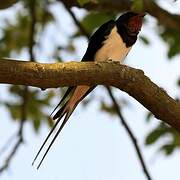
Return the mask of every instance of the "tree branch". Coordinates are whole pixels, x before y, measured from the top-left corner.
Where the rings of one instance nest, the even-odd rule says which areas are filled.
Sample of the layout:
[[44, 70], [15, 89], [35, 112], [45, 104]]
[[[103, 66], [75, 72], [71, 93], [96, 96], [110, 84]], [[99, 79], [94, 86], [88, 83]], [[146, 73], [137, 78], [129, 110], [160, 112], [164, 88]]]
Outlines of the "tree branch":
[[[21, 110], [21, 118], [19, 124], [19, 129], [17, 135], [18, 140], [17, 141], [13, 147], [10, 153], [7, 157], [4, 163], [0, 168], [0, 175], [8, 168], [10, 163], [16, 154], [17, 152], [24, 140], [23, 139], [23, 135], [24, 125], [27, 118], [27, 112], [28, 108], [27, 105], [29, 97], [28, 98], [29, 91], [27, 86], [24, 86], [24, 88], [22, 92], [22, 102], [20, 112]], [[35, 34], [36, 16], [36, 8], [35, 10], [36, 4], [36, 0], [33, 0], [30, 2], [29, 11], [31, 18], [30, 24], [29, 39], [29, 53], [30, 61], [34, 62], [34, 57], [33, 48], [35, 44], [34, 38]]]
[[19, 1], [20, 0], [1, 0], [0, 5], [0, 10], [5, 9], [10, 7]]
[[180, 132], [180, 103], [171, 98], [162, 88], [160, 88], [144, 75], [143, 71], [119, 64], [118, 62], [80, 62], [58, 63], [50, 64], [30, 62], [11, 60], [0, 59], [0, 83], [24, 85], [39, 87], [43, 89], [48, 88], [67, 86], [84, 85], [96, 85], [100, 84], [105, 85], [111, 85], [116, 87], [126, 92], [133, 97], [138, 101], [145, 107], [154, 114], [157, 119], [160, 119], [170, 125], [174, 128]]
[[144, 10], [156, 18], [157, 18], [159, 24], [164, 25], [166, 27], [170, 28], [175, 29], [179, 28], [180, 24], [180, 15], [176, 14], [173, 14], [167, 11], [162, 8], [156, 3], [154, 1], [148, 0], [143, 0], [144, 2]]
[[[131, 10], [133, 4], [131, 0], [110, 0], [112, 1], [106, 0], [101, 0], [101, 2], [99, 3], [95, 3], [95, 1], [91, 1], [82, 7], [76, 2], [78, 1], [70, 0], [58, 0], [56, 1], [62, 2], [68, 6], [71, 7], [75, 6], [77, 7], [84, 8], [88, 10], [108, 11], [112, 11], [121, 12]], [[170, 28], [179, 28], [180, 26], [180, 15], [176, 14], [173, 14], [167, 11], [162, 8], [155, 2], [151, 0], [143, 0], [144, 9], [143, 10], [149, 13], [149, 14], [157, 19], [159, 23], [160, 24]]]
[[[139, 146], [138, 145], [137, 141], [134, 134], [130, 128], [128, 124], [123, 116], [121, 112], [121, 109], [114, 96], [110, 87], [106, 86], [106, 89], [114, 105], [115, 109], [120, 121], [125, 129], [133, 144], [139, 160], [145, 175], [146, 176], [148, 180], [150, 180], [152, 179], [149, 172], [147, 168], [142, 154]], [[78, 20], [75, 15], [71, 10], [66, 4], [64, 4], [66, 8], [66, 9], [69, 13], [77, 26], [80, 30], [86, 37], [88, 40], [90, 36], [90, 35], [84, 28], [83, 26]]]
[[149, 171], [146, 166], [143, 156], [143, 155], [139, 146], [138, 145], [137, 139], [136, 138], [133, 133], [132, 129], [130, 127], [127, 123], [121, 112], [118, 104], [110, 88], [111, 87], [106, 87], [106, 89], [108, 92], [109, 96], [110, 96], [113, 103], [118, 116], [122, 124], [125, 128], [125, 129], [127, 132], [133, 145], [134, 145], [136, 153], [137, 153], [137, 157], [138, 157], [143, 170], [145, 175], [146, 176], [148, 180], [152, 180], [151, 176], [150, 175]]
[[[148, 0], [143, 0], [144, 4], [144, 11], [148, 12], [149, 14], [158, 19], [159, 23], [170, 28], [179, 28], [180, 24], [180, 15], [170, 13], [162, 8], [156, 3], [154, 1]], [[106, 0], [101, 0], [101, 2], [99, 3], [95, 3], [95, 1], [91, 1], [83, 6], [83, 8], [87, 9], [88, 10], [105, 10], [110, 11], [108, 10], [120, 12], [130, 10], [132, 6], [132, 1], [128, 0], [110, 0], [112, 1]], [[8, 8], [18, 2], [20, 0], [1, 0], [0, 7], [0, 9], [4, 9]], [[65, 4], [70, 7], [74, 6], [79, 7], [81, 7], [75, 0], [56, 0], [60, 2], [62, 1]]]
[[1, 175], [3, 171], [4, 173], [4, 169], [5, 170], [8, 168], [9, 164], [13, 158], [20, 146], [22, 142], [22, 140], [20, 136], [17, 141], [13, 147], [12, 150], [6, 159], [4, 163], [0, 168], [0, 173]]

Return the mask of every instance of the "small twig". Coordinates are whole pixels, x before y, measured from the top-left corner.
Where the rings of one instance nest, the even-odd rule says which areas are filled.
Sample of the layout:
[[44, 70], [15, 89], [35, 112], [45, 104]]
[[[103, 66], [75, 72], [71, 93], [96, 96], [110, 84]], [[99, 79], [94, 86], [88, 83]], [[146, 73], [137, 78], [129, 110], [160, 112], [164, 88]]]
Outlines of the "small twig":
[[2, 147], [0, 150], [0, 156], [9, 148], [13, 141], [14, 139], [15, 141], [16, 133], [12, 135], [11, 135], [4, 145]]
[[27, 109], [28, 93], [28, 88], [29, 87], [25, 86], [24, 87], [22, 98], [23, 99], [21, 107], [21, 117], [19, 129], [17, 135], [18, 139], [11, 151], [4, 162], [4, 163], [0, 168], [0, 175], [8, 168], [10, 163], [14, 157], [18, 150], [20, 146], [23, 142], [23, 131], [24, 123], [26, 119], [27, 113]]
[[[121, 113], [120, 108], [114, 97], [112, 92], [110, 88], [108, 87], [106, 87], [106, 88], [111, 99], [114, 104], [116, 111], [116, 112], [118, 116], [121, 121], [121, 122], [128, 134], [134, 146], [138, 157], [144, 172], [148, 180], [152, 180], [152, 179], [145, 164], [145, 162], [142, 155], [140, 148], [138, 145], [137, 141], [132, 131], [127, 123]], [[75, 23], [79, 28], [82, 33], [88, 38], [90, 37], [90, 36], [83, 26], [82, 25], [78, 20], [75, 15], [68, 6], [64, 3], [64, 5], [71, 16]]]
[[144, 172], [148, 180], [152, 180], [152, 179], [149, 173], [145, 164], [145, 162], [141, 151], [139, 146], [138, 145], [137, 140], [134, 135], [131, 129], [127, 123], [120, 110], [120, 108], [110, 88], [111, 87], [106, 87], [106, 89], [108, 92], [109, 96], [110, 96], [113, 103], [118, 116], [121, 121], [122, 125], [126, 128], [125, 129], [129, 136], [134, 146], [138, 157]]
[[[17, 152], [20, 146], [23, 142], [23, 134], [24, 124], [27, 118], [27, 112], [28, 94], [28, 87], [26, 86], [24, 86], [24, 90], [21, 92], [23, 93], [22, 96], [21, 115], [20, 124], [19, 129], [17, 134], [18, 138], [18, 139], [9, 155], [7, 157], [4, 163], [0, 168], [0, 174], [6, 170], [9, 166], [10, 163]], [[35, 4], [36, 0], [32, 0], [30, 3], [30, 7], [29, 9], [31, 17], [30, 29], [29, 34], [29, 51], [30, 61], [33, 61], [34, 63], [35, 56], [34, 58], [33, 48], [35, 44], [34, 37], [35, 33], [36, 17], [36, 12], [35, 8], [36, 6]]]
[[90, 35], [87, 31], [78, 20], [74, 14], [71, 10], [67, 5], [65, 2], [64, 5], [66, 9], [69, 13], [77, 26], [83, 34], [84, 35], [89, 39], [90, 37]]
[[6, 159], [4, 164], [2, 164], [4, 165], [0, 167], [0, 176], [2, 173], [3, 172], [8, 168], [11, 161], [19, 148], [22, 142], [21, 136], [20, 138], [19, 136], [18, 140], [12, 149], [12, 150]]
[[27, 101], [27, 95], [28, 89], [25, 85], [25, 88], [24, 88], [22, 97], [23, 101], [21, 107], [22, 107], [21, 110], [21, 117], [19, 129], [17, 135], [18, 139], [9, 155], [7, 157], [4, 163], [0, 168], [0, 174], [4, 173], [2, 172], [4, 171], [8, 168], [10, 163], [18, 150], [20, 146], [23, 142], [23, 130], [24, 124], [26, 117]]
[[30, 3], [30, 7], [29, 9], [31, 17], [30, 29], [29, 36], [29, 51], [30, 61], [34, 61], [35, 57], [34, 58], [33, 48], [35, 44], [35, 40], [34, 37], [35, 33], [36, 17], [36, 0], [31, 0]]

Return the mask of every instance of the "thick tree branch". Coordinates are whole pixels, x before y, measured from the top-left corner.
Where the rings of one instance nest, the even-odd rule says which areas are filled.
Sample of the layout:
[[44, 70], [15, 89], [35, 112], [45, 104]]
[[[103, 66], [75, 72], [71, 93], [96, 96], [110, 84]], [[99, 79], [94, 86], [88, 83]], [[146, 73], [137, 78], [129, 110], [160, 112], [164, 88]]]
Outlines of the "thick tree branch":
[[[151, 15], [158, 19], [159, 23], [170, 28], [179, 28], [180, 24], [180, 15], [170, 13], [162, 8], [156, 3], [151, 0], [143, 0], [144, 2], [144, 11], [148, 12]], [[84, 5], [83, 8], [90, 10], [100, 10], [115, 11], [120, 12], [130, 10], [132, 6], [132, 1], [130, 0], [110, 0], [112, 1], [106, 0], [101, 0], [101, 2], [99, 3], [95, 3], [95, 1], [91, 1], [91, 2]], [[8, 8], [18, 2], [18, 0], [1, 0], [0, 7], [0, 9], [4, 9]], [[61, 2], [61, 1], [65, 4], [70, 7], [77, 6], [75, 7], [80, 7], [80, 5], [74, 0], [56, 0]]]
[[61, 63], [47, 64], [31, 62], [27, 62], [11, 60], [0, 59], [0, 83], [24, 85], [39, 87], [43, 89], [49, 88], [66, 86], [83, 85], [96, 85], [100, 84], [105, 85], [111, 85], [116, 87], [126, 92], [133, 97], [138, 101], [145, 107], [155, 115], [155, 117], [167, 123], [180, 132], [180, 103], [171, 98], [164, 90], [160, 88], [152, 82], [149, 78], [144, 75], [143, 71], [136, 69], [123, 65], [121, 65], [117, 62], [100, 62], [96, 63], [92, 62], [79, 62]]
[[[144, 9], [143, 10], [149, 13], [149, 14], [157, 19], [159, 23], [160, 24], [170, 28], [179, 28], [180, 26], [180, 15], [170, 13], [162, 8], [155, 2], [151, 0], [143, 0], [144, 5]], [[88, 10], [112, 11], [121, 12], [131, 10], [133, 4], [131, 0], [110, 0], [112, 1], [106, 0], [101, 0], [101, 2], [99, 3], [95, 3], [95, 1], [92, 1], [84, 5], [83, 8], [87, 9]], [[70, 0], [56, 0], [62, 2], [68, 6], [70, 7], [77, 6], [75, 7], [80, 7], [80, 5], [76, 2], [78, 1]]]
[[175, 29], [179, 28], [180, 24], [180, 15], [176, 14], [173, 14], [167, 11], [162, 8], [156, 3], [154, 1], [148, 0], [143, 0], [144, 2], [144, 10], [156, 18], [157, 18], [159, 24], [164, 25], [166, 27], [174, 29], [175, 27]]
[[[137, 156], [143, 169], [145, 175], [148, 180], [150, 180], [152, 179], [148, 170], [145, 163], [144, 159], [137, 141], [134, 134], [128, 124], [125, 120], [125, 119], [121, 112], [121, 109], [114, 96], [112, 91], [110, 87], [106, 86], [106, 89], [114, 105], [117, 115], [118, 116], [120, 121], [122, 124], [131, 140], [137, 154]], [[71, 10], [66, 4], [64, 4], [66, 8], [66, 9], [69, 13], [77, 26], [84, 35], [89, 39], [90, 35], [85, 29], [83, 26], [78, 20], [75, 15]]]

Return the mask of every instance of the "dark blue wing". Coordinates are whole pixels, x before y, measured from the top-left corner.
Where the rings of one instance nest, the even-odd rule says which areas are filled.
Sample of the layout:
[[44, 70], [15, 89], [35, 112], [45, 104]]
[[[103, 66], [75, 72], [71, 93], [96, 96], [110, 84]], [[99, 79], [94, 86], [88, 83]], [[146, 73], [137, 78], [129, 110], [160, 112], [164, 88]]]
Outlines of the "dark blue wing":
[[115, 25], [115, 21], [111, 20], [107, 22], [100, 26], [101, 27], [96, 30], [94, 34], [90, 37], [88, 47], [85, 54], [82, 59], [82, 61], [93, 61], [94, 59], [94, 57], [97, 51], [102, 47], [102, 43], [106, 38], [106, 36], [108, 36]]
[[[115, 25], [115, 21], [111, 20], [105, 23], [96, 30], [94, 34], [90, 37], [88, 47], [85, 54], [82, 59], [82, 61], [93, 61], [94, 59], [94, 55], [96, 54], [97, 50], [101, 48], [102, 44], [102, 43], [105, 39], [107, 35], [108, 36], [112, 29]], [[65, 94], [58, 105], [55, 108], [51, 114], [52, 115], [57, 108], [63, 103], [65, 99], [74, 89], [74, 87], [69, 87]], [[87, 93], [85, 96], [92, 90], [95, 88], [93, 86]], [[59, 114], [59, 111], [60, 113], [62, 109], [61, 109], [55, 114]], [[56, 115], [55, 116], [56, 118]]]

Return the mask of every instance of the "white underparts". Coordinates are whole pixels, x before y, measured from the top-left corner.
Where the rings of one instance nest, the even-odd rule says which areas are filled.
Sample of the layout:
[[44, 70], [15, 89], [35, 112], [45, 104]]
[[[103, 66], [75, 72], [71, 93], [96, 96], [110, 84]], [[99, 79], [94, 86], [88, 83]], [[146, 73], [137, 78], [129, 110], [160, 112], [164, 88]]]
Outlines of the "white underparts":
[[[99, 49], [95, 55], [95, 61], [101, 61], [110, 60], [122, 62], [127, 55], [131, 48], [132, 47], [127, 48], [125, 43], [123, 41], [119, 34], [118, 35], [117, 29], [118, 28], [114, 27], [109, 35], [110, 36], [107, 36], [105, 41], [103, 42], [103, 46]], [[91, 87], [84, 85], [80, 85], [82, 86], [78, 86], [75, 91], [68, 104], [71, 109], [73, 109], [74, 106], [76, 106], [89, 89]]]
[[125, 43], [123, 41], [119, 34], [118, 34], [116, 26], [112, 29], [112, 30], [110, 34], [108, 35], [106, 39], [103, 43], [103, 46], [99, 49], [95, 55], [95, 61], [102, 61], [109, 60], [118, 61], [122, 62], [127, 55], [131, 48], [132, 47], [129, 47], [127, 48]]

